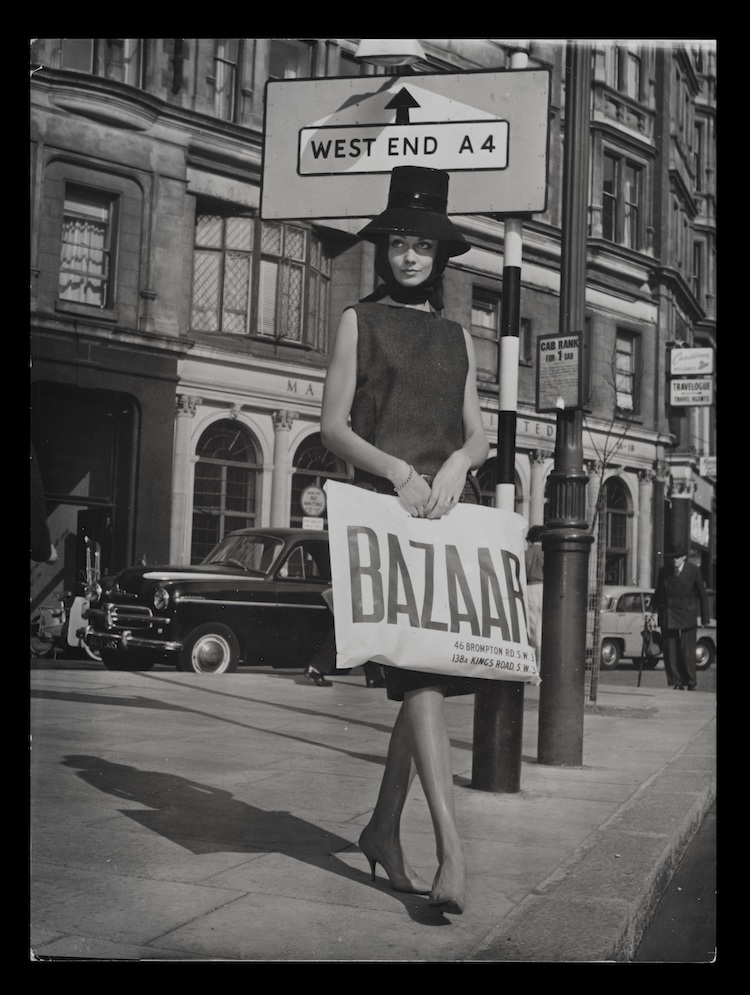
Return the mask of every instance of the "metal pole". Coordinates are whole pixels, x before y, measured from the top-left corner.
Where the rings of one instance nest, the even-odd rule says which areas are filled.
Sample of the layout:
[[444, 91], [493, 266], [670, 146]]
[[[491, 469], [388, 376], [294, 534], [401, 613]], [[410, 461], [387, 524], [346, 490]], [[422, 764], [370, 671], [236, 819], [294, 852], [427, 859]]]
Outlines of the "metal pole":
[[[588, 559], [594, 537], [586, 529], [586, 486], [589, 480], [583, 469], [582, 408], [558, 411], [555, 464], [549, 478], [551, 514], [542, 537], [544, 568], [542, 650], [537, 761], [542, 764], [579, 766], [582, 762], [585, 683], [585, 639], [588, 586]], [[583, 332], [585, 311], [588, 191], [590, 133], [591, 46], [570, 42], [566, 51], [567, 82], [564, 151], [560, 317], [560, 333]]]
[[[499, 405], [498, 410], [495, 506], [501, 510], [514, 511], [515, 497], [515, 454], [517, 414], [522, 240], [522, 220], [513, 218], [505, 219], [502, 306], [498, 356]], [[524, 692], [524, 684], [510, 681], [494, 681], [475, 699], [472, 765], [472, 788], [496, 793], [520, 791]], [[528, 64], [528, 51], [520, 48], [511, 55], [510, 68], [526, 68]]]

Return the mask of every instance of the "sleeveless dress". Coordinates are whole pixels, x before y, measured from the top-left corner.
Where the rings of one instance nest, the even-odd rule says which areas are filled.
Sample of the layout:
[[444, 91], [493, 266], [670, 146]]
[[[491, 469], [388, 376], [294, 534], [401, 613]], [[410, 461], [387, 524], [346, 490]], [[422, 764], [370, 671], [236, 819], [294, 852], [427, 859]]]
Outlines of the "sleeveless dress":
[[[466, 379], [469, 367], [463, 329], [460, 324], [426, 311], [371, 302], [354, 306], [358, 324], [357, 380], [351, 413], [351, 421], [354, 432], [381, 450], [403, 459], [430, 481], [448, 457], [463, 446], [463, 407]], [[444, 686], [448, 696], [474, 693], [486, 689], [489, 682], [478, 678], [450, 677], [384, 666], [388, 699], [402, 701], [406, 691], [423, 687]], [[393, 487], [389, 480], [355, 468], [354, 484], [392, 496]], [[479, 490], [473, 477], [468, 476], [461, 502], [479, 503]]]

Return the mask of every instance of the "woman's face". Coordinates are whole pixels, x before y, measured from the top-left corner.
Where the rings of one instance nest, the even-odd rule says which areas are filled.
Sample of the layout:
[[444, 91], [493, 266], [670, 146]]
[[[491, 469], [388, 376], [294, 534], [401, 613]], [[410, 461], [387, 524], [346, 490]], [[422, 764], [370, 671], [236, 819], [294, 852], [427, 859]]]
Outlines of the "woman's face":
[[414, 287], [418, 286], [428, 279], [433, 269], [438, 246], [438, 240], [417, 236], [390, 234], [388, 241], [388, 260], [395, 277], [400, 284], [406, 287]]

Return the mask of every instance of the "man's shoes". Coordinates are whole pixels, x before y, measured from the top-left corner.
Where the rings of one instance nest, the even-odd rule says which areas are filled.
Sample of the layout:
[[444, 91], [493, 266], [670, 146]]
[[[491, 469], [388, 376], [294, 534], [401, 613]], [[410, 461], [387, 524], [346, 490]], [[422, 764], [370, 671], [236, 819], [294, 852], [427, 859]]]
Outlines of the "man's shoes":
[[333, 686], [333, 682], [326, 679], [324, 675], [310, 666], [308, 666], [302, 676], [313, 682], [317, 686], [322, 686], [329, 687]]
[[690, 691], [695, 691], [696, 687], [696, 683], [689, 683], [687, 686], [687, 690]]
[[674, 684], [673, 689], [678, 690], [682, 690], [685, 688], [681, 685], [675, 685]]

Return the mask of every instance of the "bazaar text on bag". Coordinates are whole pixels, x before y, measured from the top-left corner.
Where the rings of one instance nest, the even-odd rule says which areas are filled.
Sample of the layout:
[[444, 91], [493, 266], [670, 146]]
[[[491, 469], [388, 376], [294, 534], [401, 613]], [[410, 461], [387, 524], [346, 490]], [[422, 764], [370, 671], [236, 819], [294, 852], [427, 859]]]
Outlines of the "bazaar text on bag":
[[[347, 526], [351, 590], [352, 622], [357, 623], [379, 623], [398, 624], [399, 615], [406, 615], [412, 628], [459, 632], [461, 623], [468, 623], [474, 636], [491, 637], [494, 628], [499, 629], [505, 641], [519, 642], [527, 627], [525, 603], [521, 584], [519, 558], [508, 550], [499, 549], [503, 569], [496, 570], [489, 547], [477, 548], [478, 600], [474, 595], [458, 551], [454, 545], [444, 545], [444, 557], [436, 555], [436, 548], [432, 543], [409, 541], [409, 547], [424, 551], [423, 574], [414, 585], [398, 537], [391, 533], [387, 533], [387, 564], [385, 571], [378, 534], [366, 526]], [[448, 591], [448, 619], [433, 618], [435, 583], [437, 573]], [[416, 602], [415, 587], [424, 591], [421, 606]], [[404, 600], [398, 601], [401, 589]]]

